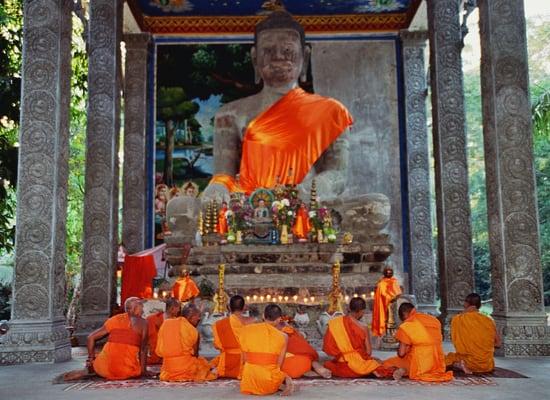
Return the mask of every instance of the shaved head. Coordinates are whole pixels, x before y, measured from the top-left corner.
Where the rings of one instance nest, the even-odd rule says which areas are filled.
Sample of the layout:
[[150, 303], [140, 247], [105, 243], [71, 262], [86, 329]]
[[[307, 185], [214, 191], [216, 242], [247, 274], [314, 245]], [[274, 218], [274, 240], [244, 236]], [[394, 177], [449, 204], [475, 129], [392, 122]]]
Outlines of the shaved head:
[[475, 306], [478, 310], [481, 306], [481, 298], [479, 294], [475, 293], [470, 293], [470, 294], [466, 296], [465, 301], [469, 306]]
[[190, 303], [190, 304], [185, 305], [182, 310], [181, 315], [188, 320], [189, 323], [196, 327], [199, 323], [202, 317], [201, 312], [194, 304]]
[[131, 312], [137, 305], [142, 304], [141, 300], [137, 297], [130, 297], [126, 299], [124, 303], [124, 308], [125, 312]]
[[415, 307], [412, 303], [406, 302], [400, 305], [398, 310], [399, 318], [403, 321], [408, 318], [408, 317], [410, 313]]

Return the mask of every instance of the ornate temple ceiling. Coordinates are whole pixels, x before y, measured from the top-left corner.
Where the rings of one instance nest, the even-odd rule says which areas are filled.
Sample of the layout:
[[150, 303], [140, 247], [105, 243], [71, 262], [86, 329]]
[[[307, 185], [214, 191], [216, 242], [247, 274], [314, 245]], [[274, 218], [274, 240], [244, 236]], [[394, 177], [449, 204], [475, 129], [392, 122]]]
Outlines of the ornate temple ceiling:
[[127, 0], [130, 9], [141, 30], [162, 35], [194, 35], [199, 34], [216, 35], [251, 34], [255, 24], [271, 11], [283, 8], [292, 13], [309, 33], [393, 32], [408, 28], [422, 0]]

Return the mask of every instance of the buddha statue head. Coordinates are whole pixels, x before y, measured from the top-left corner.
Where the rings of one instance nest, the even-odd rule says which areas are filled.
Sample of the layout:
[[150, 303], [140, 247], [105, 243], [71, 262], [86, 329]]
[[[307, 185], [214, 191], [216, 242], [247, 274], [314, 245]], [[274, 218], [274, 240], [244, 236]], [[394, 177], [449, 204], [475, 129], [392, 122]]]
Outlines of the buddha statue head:
[[297, 84], [298, 80], [305, 81], [307, 77], [307, 72], [311, 51], [310, 47], [305, 42], [305, 35], [303, 27], [286, 11], [274, 11], [265, 19], [256, 25], [254, 39], [254, 45], [251, 50], [251, 56], [254, 67], [256, 84], [263, 80], [265, 86], [276, 88], [289, 86]]

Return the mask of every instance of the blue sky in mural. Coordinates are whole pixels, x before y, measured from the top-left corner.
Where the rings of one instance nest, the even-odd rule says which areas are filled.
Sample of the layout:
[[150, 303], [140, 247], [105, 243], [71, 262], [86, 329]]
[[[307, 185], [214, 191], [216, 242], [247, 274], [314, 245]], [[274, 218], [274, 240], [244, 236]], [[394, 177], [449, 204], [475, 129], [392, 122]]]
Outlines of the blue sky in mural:
[[[146, 15], [158, 16], [163, 15], [183, 15], [196, 16], [203, 15], [207, 16], [226, 15], [253, 15], [265, 13], [270, 3], [279, 3], [281, 0], [138, 0], [140, 7]], [[283, 0], [283, 4], [290, 13], [297, 15], [351, 14], [358, 13], [370, 13], [403, 12], [410, 6], [412, 0]]]

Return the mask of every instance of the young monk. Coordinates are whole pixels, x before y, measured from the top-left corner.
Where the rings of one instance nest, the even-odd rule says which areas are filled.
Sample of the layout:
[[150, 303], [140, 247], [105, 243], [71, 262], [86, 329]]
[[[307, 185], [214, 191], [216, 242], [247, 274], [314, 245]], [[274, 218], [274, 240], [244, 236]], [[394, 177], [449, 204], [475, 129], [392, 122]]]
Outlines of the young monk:
[[281, 322], [282, 310], [278, 305], [271, 303], [266, 306], [264, 312], [264, 323], [249, 324], [243, 328], [240, 335], [240, 341], [244, 364], [242, 372], [242, 377], [240, 387], [241, 392], [247, 394], [265, 395], [272, 394], [281, 389], [283, 395], [289, 395], [293, 393], [295, 388], [292, 378], [285, 374], [281, 369], [286, 354], [288, 339], [287, 335], [275, 328]]
[[289, 376], [294, 379], [302, 377], [305, 373], [314, 370], [317, 374], [326, 379], [331, 378], [332, 375], [330, 371], [319, 363], [319, 357], [317, 352], [302, 335], [301, 333], [283, 321], [276, 327], [288, 336], [288, 342], [286, 354], [281, 369], [285, 373]]
[[446, 372], [445, 360], [442, 345], [441, 325], [438, 319], [432, 316], [417, 312], [413, 304], [409, 303], [402, 303], [398, 311], [400, 320], [403, 321], [396, 333], [395, 337], [399, 341], [398, 356], [389, 359], [384, 362], [384, 366], [398, 368], [394, 371], [393, 378], [399, 381], [404, 375], [413, 380], [432, 382], [452, 381], [453, 375], [452, 371]]
[[241, 370], [241, 351], [239, 341], [239, 335], [245, 325], [255, 322], [255, 318], [246, 317], [242, 315], [245, 307], [245, 302], [243, 297], [239, 295], [231, 296], [229, 303], [230, 316], [216, 322], [213, 327], [214, 341], [214, 346], [220, 350], [220, 355], [211, 361], [211, 366], [216, 368], [219, 377], [239, 378]]
[[181, 309], [181, 304], [176, 298], [169, 298], [165, 304], [165, 310], [148, 316], [147, 318], [148, 330], [148, 350], [147, 365], [162, 364], [162, 358], [156, 354], [156, 350], [158, 331], [164, 320], [171, 318], [175, 318], [179, 316]]
[[366, 301], [358, 296], [357, 298], [352, 298], [349, 304], [349, 310], [348, 315], [334, 318], [329, 321], [328, 328], [324, 338], [323, 351], [329, 355], [335, 357], [333, 360], [325, 362], [324, 366], [331, 371], [333, 376], [348, 378], [356, 378], [373, 374], [377, 377], [385, 377], [388, 372], [383, 368], [379, 362], [371, 358], [372, 349], [367, 325], [362, 324], [360, 321], [364, 314], [366, 307]]
[[[108, 319], [101, 328], [97, 329], [88, 336], [87, 343], [88, 355], [87, 368], [102, 377], [112, 380], [122, 380], [146, 374], [147, 322], [142, 318], [143, 308], [142, 300], [136, 297], [128, 297], [124, 303], [125, 313], [116, 315]], [[95, 358], [95, 342], [108, 335], [107, 342], [100, 353]]]
[[481, 305], [481, 297], [476, 293], [471, 293], [465, 298], [464, 305], [464, 311], [453, 318], [451, 324], [451, 338], [457, 353], [448, 353], [445, 357], [446, 365], [451, 365], [467, 374], [474, 372], [478, 373], [491, 372], [494, 368], [494, 349], [501, 346], [501, 340], [496, 330], [495, 324], [493, 320], [479, 312]]
[[187, 304], [182, 311], [182, 317], [169, 319], [165, 320], [161, 326], [158, 335], [158, 341], [156, 349], [156, 353], [163, 359], [160, 376], [160, 381], [190, 381], [201, 382], [216, 379], [216, 375], [211, 373], [209, 364], [206, 359], [198, 356], [199, 338], [199, 334], [196, 328], [201, 318], [201, 314], [198, 308], [192, 304]]

